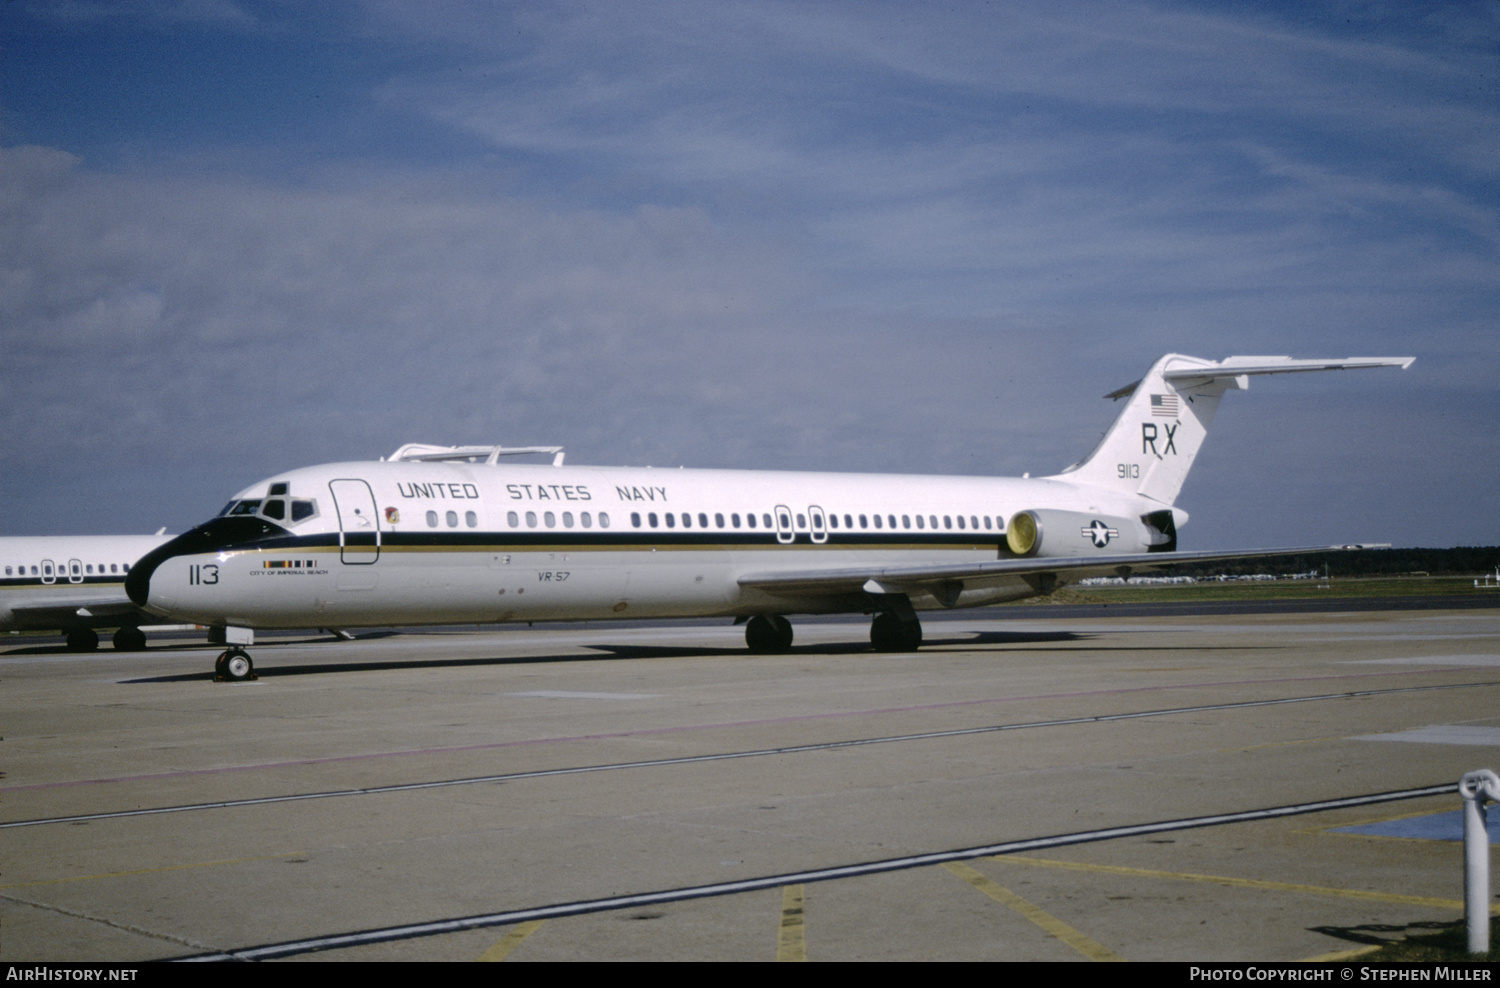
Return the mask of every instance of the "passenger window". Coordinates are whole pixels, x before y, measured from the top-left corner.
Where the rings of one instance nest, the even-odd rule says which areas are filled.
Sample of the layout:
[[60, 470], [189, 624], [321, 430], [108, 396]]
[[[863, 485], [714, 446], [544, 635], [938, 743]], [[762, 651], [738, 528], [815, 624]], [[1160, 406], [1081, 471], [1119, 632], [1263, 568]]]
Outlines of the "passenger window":
[[516, 511], [511, 511], [507, 513], [507, 522], [510, 528], [514, 528], [519, 527], [519, 517]]
[[549, 511], [544, 513], [544, 523], [547, 528], [551, 528], [555, 527], [556, 521], [554, 513]]
[[[698, 516], [699, 526], [706, 529], [708, 526], [708, 522], [706, 513], [700, 513]], [[722, 525], [722, 520], [720, 524]]]
[[654, 529], [658, 526], [658, 515], [654, 512], [649, 512], [647, 518], [649, 526]]
[[562, 517], [563, 527], [571, 529], [574, 523], [574, 519], [571, 512], [563, 512]]
[[682, 524], [684, 528], [690, 528], [692, 524], [692, 518], [691, 514], [684, 512], [682, 515]]
[[455, 528], [458, 526], [458, 517], [456, 511], [449, 510], [445, 514], [445, 519], [448, 527]]
[[580, 516], [580, 520], [583, 528], [590, 528], [592, 525], [592, 517], [590, 512], [582, 512]]
[[752, 529], [756, 528], [757, 521], [756, 520], [756, 516], [752, 514], [747, 514], [746, 518], [747, 526]]
[[525, 515], [526, 524], [528, 528], [533, 528], [537, 527], [537, 518], [536, 513], [532, 511], [528, 511]]
[[918, 529], [920, 530], [924, 528], [924, 520], [923, 516], [917, 515], [916, 518], [916, 524]]
[[631, 512], [631, 523], [634, 528], [641, 528], [641, 518], [639, 512]]
[[797, 526], [799, 529], [803, 529], [807, 527], [805, 516], [799, 513], [796, 517], [797, 522]]
[[665, 519], [666, 527], [671, 528], [675, 527], [675, 515], [671, 513], [665, 513], [664, 517]]
[[[944, 515], [943, 518], [943, 524], [945, 529], [950, 530], [952, 529], [952, 523], [951, 516]], [[935, 517], [934, 519], [934, 527], [936, 527]]]
[[717, 528], [722, 529], [725, 527], [725, 520], [722, 513], [715, 513], [715, 524]]
[[[882, 528], [882, 517], [876, 514], [873, 518], [874, 524], [874, 528], [878, 530]], [[863, 523], [863, 515], [862, 518], [862, 525]]]
[[426, 511], [426, 522], [429, 527], [437, 527], [439, 523], [437, 512], [432, 510]]
[[477, 528], [477, 514], [473, 511], [467, 511], [465, 515], [465, 521], [467, 526], [471, 528]]
[[902, 528], [908, 529], [911, 527], [910, 522], [910, 518], [906, 515], [902, 515]]
[[731, 526], [737, 530], [740, 526], [740, 516], [736, 513], [732, 513], [730, 517], [731, 519]]
[[601, 528], [606, 528], [610, 527], [610, 519], [607, 512], [599, 512], [599, 523]]
[[774, 527], [770, 513], [765, 513], [762, 515], [763, 527], [769, 529]]
[[834, 514], [829, 514], [827, 518], [829, 527], [835, 529], [839, 527], [838, 515]]

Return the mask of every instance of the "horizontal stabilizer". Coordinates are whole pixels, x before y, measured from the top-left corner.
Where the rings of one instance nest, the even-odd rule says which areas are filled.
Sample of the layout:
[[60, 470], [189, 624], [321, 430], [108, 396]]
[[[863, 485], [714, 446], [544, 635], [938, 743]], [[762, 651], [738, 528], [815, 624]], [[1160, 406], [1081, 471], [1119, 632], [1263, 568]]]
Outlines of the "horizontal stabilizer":
[[[1338, 359], [1294, 359], [1283, 356], [1232, 356], [1214, 365], [1170, 368], [1162, 372], [1161, 377], [1179, 387], [1204, 384], [1217, 379], [1231, 379], [1243, 376], [1322, 371], [1396, 367], [1405, 370], [1415, 361], [1416, 357], [1354, 357]], [[1141, 382], [1138, 381], [1103, 396], [1110, 399], [1118, 399], [1132, 395]]]

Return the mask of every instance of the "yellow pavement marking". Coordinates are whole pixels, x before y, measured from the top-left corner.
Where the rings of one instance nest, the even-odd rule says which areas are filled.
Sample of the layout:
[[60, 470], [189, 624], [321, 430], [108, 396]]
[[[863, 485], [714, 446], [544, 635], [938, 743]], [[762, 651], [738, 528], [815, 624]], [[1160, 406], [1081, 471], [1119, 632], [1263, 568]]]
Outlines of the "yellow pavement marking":
[[941, 866], [993, 899], [1013, 909], [1054, 937], [1061, 940], [1085, 956], [1096, 961], [1123, 961], [1124, 959], [1043, 910], [988, 878], [970, 866], [955, 862], [949, 862]]
[[806, 962], [804, 918], [804, 885], [798, 884], [783, 887], [783, 902], [778, 939], [777, 962]]
[[495, 962], [502, 961], [522, 943], [525, 939], [542, 926], [544, 921], [539, 920], [522, 923], [509, 930], [503, 938], [488, 949], [477, 959], [481, 962]]
[[1227, 886], [1293, 892], [1440, 908], [1462, 910], [1465, 904], [1461, 901], [1428, 897], [1305, 885], [1252, 879], [1164, 871], [1006, 855], [988, 859], [997, 862], [1009, 862], [1090, 872], [1218, 884]]
[[8, 884], [0, 885], [0, 889], [9, 889], [123, 877], [197, 868], [219, 866], [299, 856], [307, 852], [287, 852], [271, 855], [176, 865], [128, 871]]

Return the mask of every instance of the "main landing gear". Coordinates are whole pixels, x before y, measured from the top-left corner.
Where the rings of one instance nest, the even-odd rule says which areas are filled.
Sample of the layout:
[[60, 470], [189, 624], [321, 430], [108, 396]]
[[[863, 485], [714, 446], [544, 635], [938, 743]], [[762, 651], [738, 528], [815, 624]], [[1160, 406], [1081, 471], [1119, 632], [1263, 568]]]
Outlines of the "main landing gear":
[[138, 651], [146, 649], [146, 635], [139, 627], [131, 626], [123, 626], [112, 635], [112, 643], [115, 650], [120, 651]]
[[87, 652], [96, 650], [99, 642], [98, 634], [90, 628], [75, 628], [66, 632], [66, 647], [69, 652]]
[[790, 651], [793, 638], [793, 630], [789, 621], [781, 615], [758, 615], [749, 619], [746, 625], [746, 642], [751, 652], [761, 654], [781, 654]]
[[874, 649], [881, 652], [900, 652], [915, 651], [920, 647], [922, 640], [922, 630], [919, 622], [914, 616], [904, 621], [893, 614], [881, 612], [874, 618], [871, 629], [871, 642]]
[[[910, 652], [918, 650], [922, 643], [922, 628], [908, 601], [904, 609], [897, 605], [891, 610], [877, 613], [872, 623], [870, 636], [873, 649], [880, 652]], [[750, 618], [746, 624], [745, 634], [747, 646], [753, 654], [783, 654], [790, 651], [794, 632], [789, 621], [781, 615], [761, 615]]]
[[215, 662], [215, 681], [224, 682], [239, 682], [257, 679], [249, 653], [238, 647], [231, 647], [219, 655]]

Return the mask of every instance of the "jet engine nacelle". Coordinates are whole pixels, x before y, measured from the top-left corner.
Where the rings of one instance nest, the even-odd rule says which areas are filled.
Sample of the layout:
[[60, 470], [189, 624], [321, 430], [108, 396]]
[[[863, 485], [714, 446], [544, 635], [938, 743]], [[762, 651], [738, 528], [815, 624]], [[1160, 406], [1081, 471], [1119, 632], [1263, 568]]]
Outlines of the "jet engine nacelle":
[[1131, 518], [1053, 509], [1034, 509], [1019, 512], [1011, 518], [1006, 530], [1006, 542], [1010, 552], [1019, 557], [1070, 557], [1167, 551], [1175, 547], [1175, 528], [1172, 524], [1170, 512], [1159, 512], [1147, 517]]

